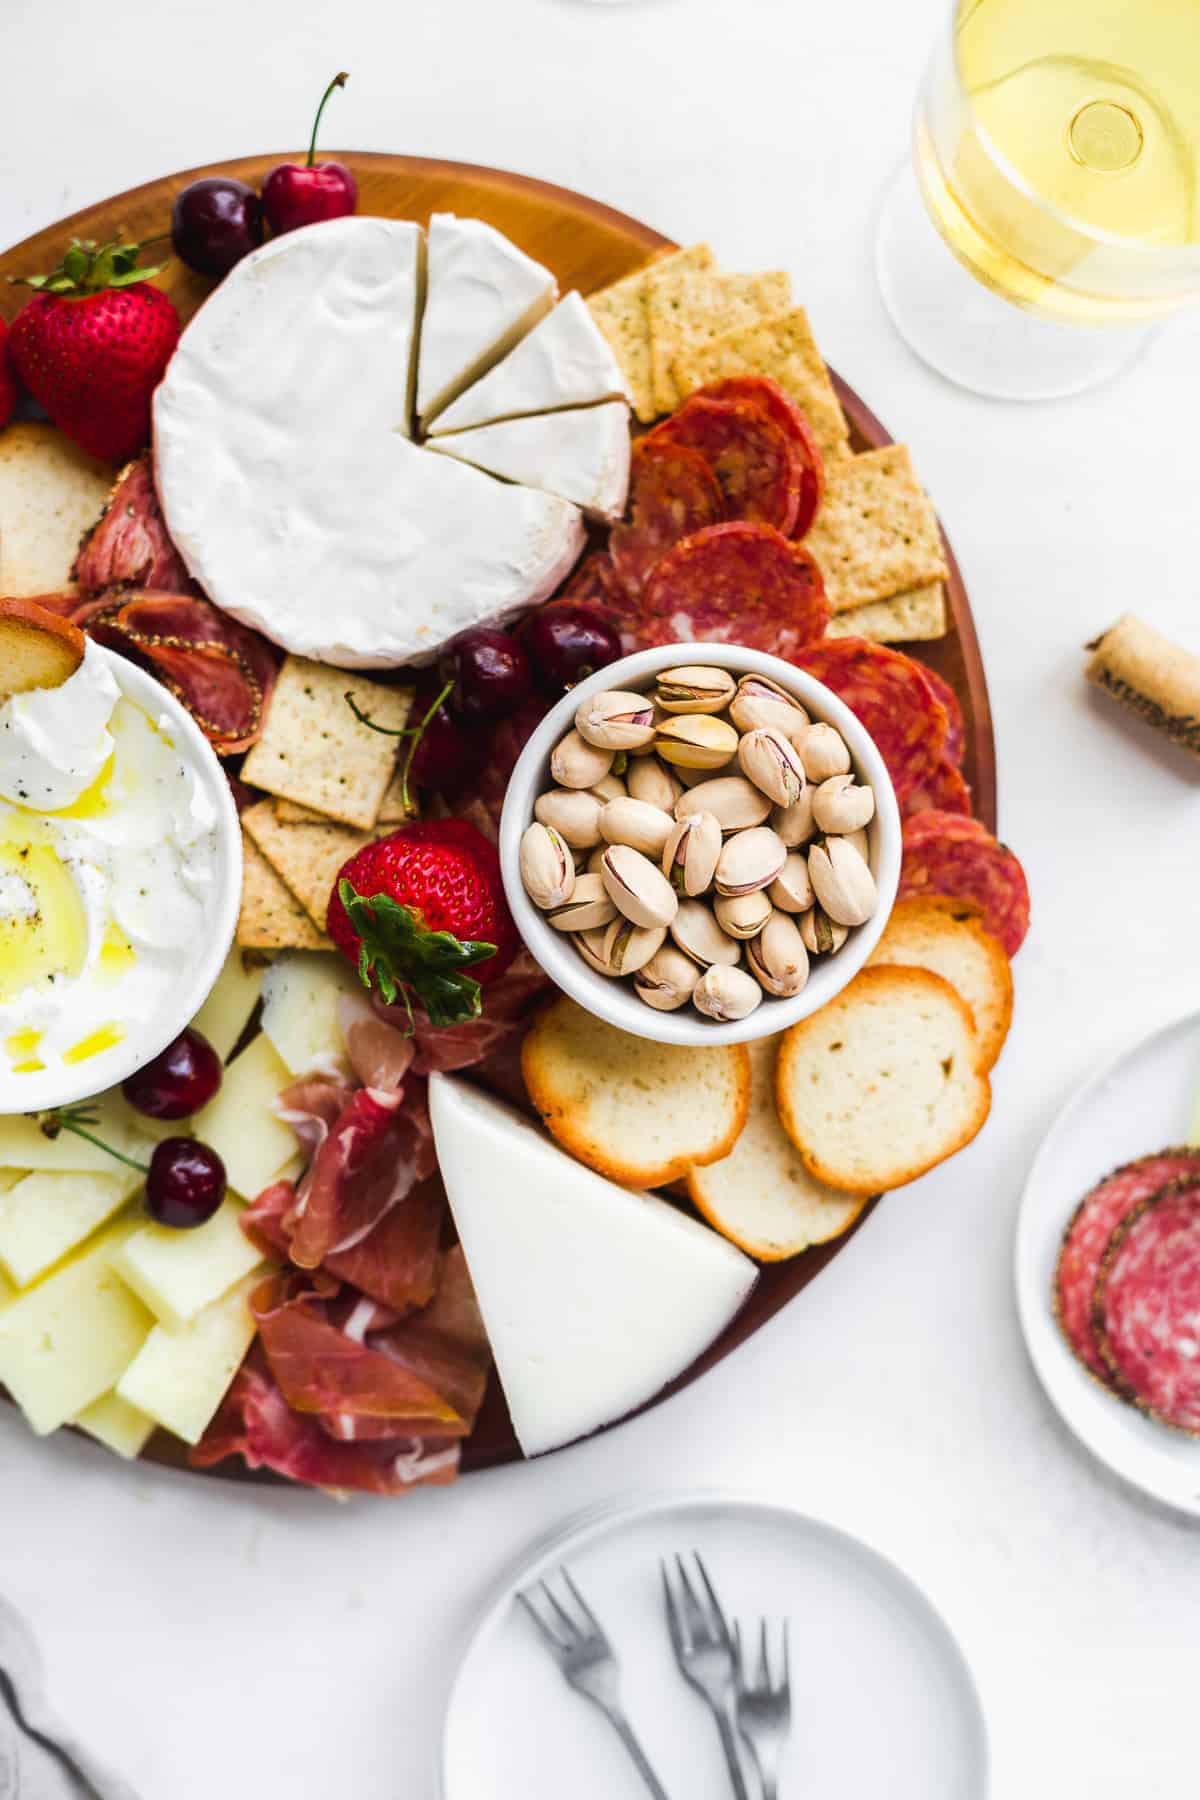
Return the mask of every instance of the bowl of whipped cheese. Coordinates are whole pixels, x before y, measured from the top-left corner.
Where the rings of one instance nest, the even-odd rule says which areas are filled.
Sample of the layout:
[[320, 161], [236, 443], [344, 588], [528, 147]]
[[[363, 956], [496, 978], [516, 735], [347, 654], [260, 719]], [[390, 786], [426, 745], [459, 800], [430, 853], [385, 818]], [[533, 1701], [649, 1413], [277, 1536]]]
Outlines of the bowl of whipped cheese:
[[187, 712], [157, 680], [123, 658], [87, 639], [81, 659], [65, 679], [8, 693], [0, 658], [0, 1115], [65, 1106], [116, 1085], [168, 1045], [198, 1011], [220, 971], [235, 932], [241, 893], [241, 839], [234, 799], [216, 756]]

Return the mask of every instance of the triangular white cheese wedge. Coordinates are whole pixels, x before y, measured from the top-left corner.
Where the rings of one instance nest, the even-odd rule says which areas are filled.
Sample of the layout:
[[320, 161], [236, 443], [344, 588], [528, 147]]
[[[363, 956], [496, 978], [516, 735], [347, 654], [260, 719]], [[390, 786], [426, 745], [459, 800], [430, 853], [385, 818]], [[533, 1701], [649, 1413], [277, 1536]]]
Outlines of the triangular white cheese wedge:
[[451, 214], [433, 214], [429, 224], [427, 244], [427, 292], [421, 331], [417, 396], [418, 412], [424, 424], [503, 356], [552, 306], [557, 293], [554, 275], [481, 220], [459, 218]]
[[536, 488], [569, 501], [602, 518], [615, 519], [624, 511], [629, 479], [631, 448], [628, 407], [624, 401], [610, 401], [601, 405], [508, 420], [430, 439], [427, 446], [509, 481]]
[[578, 292], [572, 291], [497, 365], [450, 404], [438, 417], [433, 432], [457, 431], [513, 417], [627, 398], [626, 382], [607, 339], [603, 336]]
[[518, 1439], [526, 1455], [537, 1455], [587, 1434], [639, 1407], [690, 1366], [738, 1312], [757, 1276], [756, 1265], [720, 1236], [658, 1197], [624, 1190], [577, 1163], [528, 1122], [477, 1089], [443, 1075], [431, 1077], [429, 1093], [438, 1160]]

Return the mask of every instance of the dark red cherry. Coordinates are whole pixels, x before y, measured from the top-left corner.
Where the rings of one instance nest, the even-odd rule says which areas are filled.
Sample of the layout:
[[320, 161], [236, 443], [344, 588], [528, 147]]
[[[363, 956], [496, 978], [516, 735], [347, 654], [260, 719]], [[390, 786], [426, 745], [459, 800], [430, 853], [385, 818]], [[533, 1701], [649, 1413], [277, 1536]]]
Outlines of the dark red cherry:
[[263, 241], [263, 212], [259, 195], [246, 184], [231, 177], [205, 177], [192, 182], [177, 195], [172, 211], [171, 233], [174, 249], [184, 263], [201, 274], [220, 277]]
[[466, 632], [453, 642], [441, 660], [443, 680], [454, 682], [448, 705], [459, 719], [472, 724], [499, 719], [515, 713], [532, 692], [532, 672], [527, 654], [516, 638], [499, 629], [481, 627]]
[[315, 151], [318, 129], [325, 106], [335, 88], [343, 87], [349, 76], [341, 71], [329, 84], [319, 104], [305, 164], [284, 163], [271, 170], [263, 186], [263, 206], [272, 231], [276, 235], [307, 225], [352, 214], [358, 201], [355, 176], [344, 164], [334, 161], [315, 162]]
[[[443, 702], [429, 718], [413, 754], [409, 781], [417, 787], [442, 791], [450, 788], [465, 774], [471, 755], [470, 742]], [[427, 690], [415, 698], [410, 715], [415, 724], [426, 719], [437, 692]]]
[[174, 1120], [190, 1116], [212, 1099], [221, 1085], [223, 1070], [221, 1060], [208, 1040], [189, 1026], [155, 1058], [124, 1081], [122, 1090], [127, 1101], [137, 1110], [155, 1119]]
[[145, 1206], [151, 1217], [162, 1225], [180, 1229], [193, 1229], [205, 1223], [220, 1209], [226, 1190], [226, 1172], [221, 1158], [208, 1146], [187, 1138], [175, 1137], [162, 1140], [156, 1147], [151, 1158], [145, 1188]]
[[557, 690], [572, 686], [597, 670], [619, 659], [622, 653], [619, 636], [615, 628], [602, 614], [587, 606], [555, 603], [532, 614], [523, 626], [523, 635], [541, 685]]

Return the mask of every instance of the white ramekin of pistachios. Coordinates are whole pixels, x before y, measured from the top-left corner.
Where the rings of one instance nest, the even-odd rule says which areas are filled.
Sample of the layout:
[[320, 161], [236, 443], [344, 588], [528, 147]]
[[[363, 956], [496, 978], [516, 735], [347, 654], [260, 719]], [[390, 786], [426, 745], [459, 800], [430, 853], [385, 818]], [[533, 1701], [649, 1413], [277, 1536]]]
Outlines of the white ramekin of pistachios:
[[526, 745], [511, 778], [501, 821], [500, 855], [507, 898], [524, 941], [554, 982], [595, 1015], [628, 1032], [660, 1041], [696, 1045], [746, 1041], [782, 1030], [828, 1003], [858, 972], [882, 935], [897, 892], [902, 843], [899, 813], [886, 766], [860, 722], [831, 691], [791, 664], [738, 645], [680, 643], [633, 654], [587, 678], [555, 705]]

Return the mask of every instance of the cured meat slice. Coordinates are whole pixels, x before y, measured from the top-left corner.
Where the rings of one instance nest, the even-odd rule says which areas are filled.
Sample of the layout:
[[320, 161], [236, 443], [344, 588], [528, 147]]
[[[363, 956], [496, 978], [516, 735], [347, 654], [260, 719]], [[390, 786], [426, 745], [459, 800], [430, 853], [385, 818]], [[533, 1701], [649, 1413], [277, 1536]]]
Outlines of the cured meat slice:
[[736, 643], [788, 658], [823, 632], [830, 614], [820, 570], [806, 551], [766, 524], [735, 522], [709, 527], [678, 543], [654, 569], [643, 596], [643, 634], [654, 643], [694, 641]]
[[850, 637], [806, 645], [799, 653], [784, 652], [798, 666], [829, 687], [855, 713], [873, 739], [886, 764], [901, 807], [928, 780], [935, 775], [944, 759], [948, 730], [948, 716], [925, 679], [921, 665], [903, 653], [863, 639]]
[[646, 441], [682, 445], [697, 451], [709, 465], [722, 489], [727, 520], [768, 524], [788, 536], [795, 527], [800, 505], [803, 465], [793, 443], [781, 428], [755, 406], [740, 402], [693, 398], [651, 432]]
[[775, 380], [762, 374], [729, 377], [706, 385], [690, 397], [749, 404], [755, 407], [783, 430], [793, 444], [801, 465], [800, 497], [797, 517], [791, 531], [793, 538], [802, 538], [811, 526], [819, 508], [825, 485], [824, 464], [819, 445], [804, 412]]
[[726, 519], [723, 490], [707, 460], [696, 449], [653, 435], [634, 444], [631, 467], [628, 517], [613, 527], [608, 544], [612, 563], [627, 591], [640, 594], [649, 575], [666, 552], [681, 539]]
[[326, 1133], [297, 1189], [295, 1203], [285, 1222], [290, 1234], [290, 1260], [302, 1269], [317, 1269], [330, 1255], [354, 1249], [390, 1210], [404, 1200], [418, 1183], [433, 1174], [436, 1165], [424, 1081], [409, 1079], [401, 1090], [361, 1089], [352, 1096]]
[[901, 808], [905, 817], [916, 816], [925, 811], [934, 810], [947, 814], [966, 816], [971, 812], [971, 790], [958, 767], [948, 756], [944, 756], [939, 764], [927, 773], [918, 787], [907, 796]]
[[922, 662], [918, 664], [926, 682], [947, 713], [948, 733], [944, 753], [955, 765], [961, 767], [965, 752], [965, 723], [960, 703], [956, 691], [942, 675]]
[[144, 453], [122, 469], [102, 516], [81, 544], [71, 575], [85, 594], [94, 594], [115, 586], [156, 588], [181, 595], [198, 592], [179, 553], [169, 535], [158, 502], [149, 452]]
[[1170, 1149], [1143, 1157], [1116, 1170], [1097, 1185], [1080, 1202], [1066, 1227], [1055, 1273], [1054, 1303], [1057, 1320], [1071, 1349], [1088, 1370], [1108, 1387], [1115, 1385], [1096, 1338], [1092, 1317], [1092, 1306], [1101, 1263], [1114, 1233], [1123, 1219], [1168, 1184], [1190, 1178], [1200, 1178], [1200, 1150]]
[[1093, 1323], [1101, 1354], [1120, 1392], [1161, 1423], [1196, 1436], [1200, 1431], [1200, 1178], [1170, 1185], [1140, 1204], [1117, 1225], [1101, 1263], [1093, 1299]]
[[1015, 855], [991, 836], [978, 821], [930, 810], [904, 822], [904, 854], [897, 898], [934, 895], [970, 902], [979, 908], [985, 928], [1000, 941], [1010, 958], [1019, 949], [1028, 929], [1030, 905], [1026, 877]]
[[[436, 1290], [442, 1234], [446, 1215], [445, 1193], [438, 1178], [432, 1177], [419, 1183], [403, 1201], [392, 1207], [359, 1243], [340, 1253], [331, 1252], [320, 1266], [324, 1272], [399, 1314], [426, 1305]], [[281, 1181], [264, 1190], [245, 1211], [240, 1222], [247, 1236], [269, 1257], [290, 1261], [291, 1234], [285, 1223], [295, 1204], [295, 1189], [291, 1181]]]

